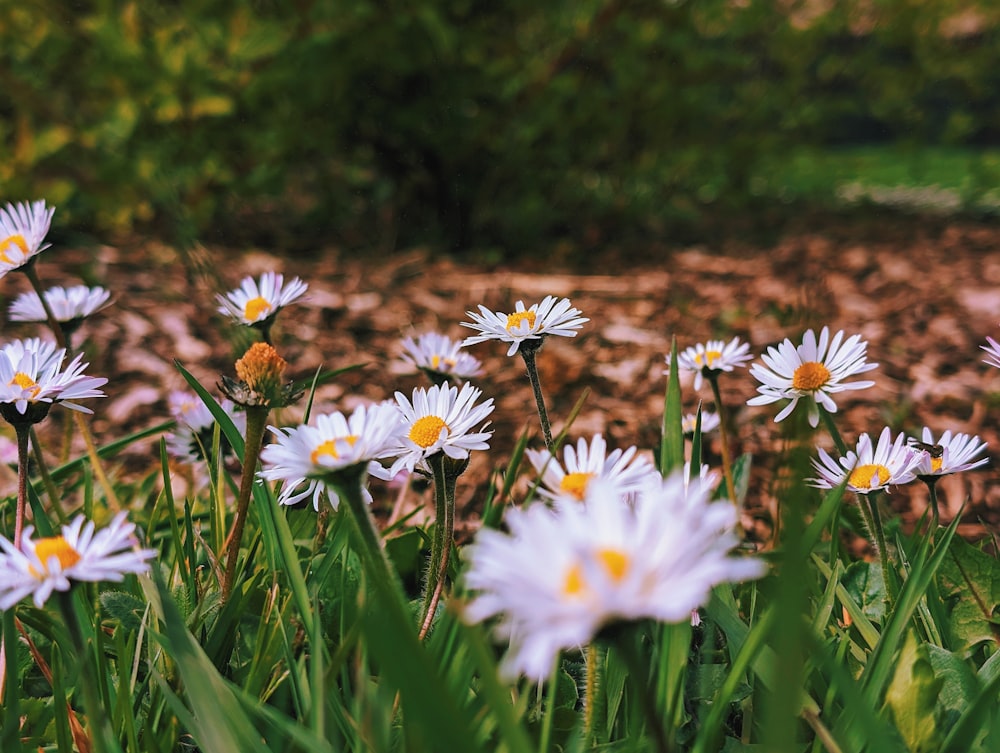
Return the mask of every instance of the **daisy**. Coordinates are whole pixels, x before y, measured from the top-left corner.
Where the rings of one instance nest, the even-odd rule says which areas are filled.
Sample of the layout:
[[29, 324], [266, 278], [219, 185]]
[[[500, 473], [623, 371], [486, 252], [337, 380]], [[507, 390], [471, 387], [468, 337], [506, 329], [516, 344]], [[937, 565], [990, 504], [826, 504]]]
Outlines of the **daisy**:
[[42, 607], [53, 591], [68, 591], [74, 582], [122, 581], [126, 573], [142, 574], [149, 570], [148, 560], [156, 555], [155, 550], [138, 548], [138, 541], [134, 535], [135, 525], [127, 521], [125, 512], [119, 512], [108, 526], [95, 533], [94, 523], [79, 515], [56, 536], [32, 539], [33, 527], [29, 526], [22, 533], [20, 551], [5, 536], [0, 538], [0, 610], [10, 609], [22, 599], [30, 595], [36, 607]]
[[919, 450], [920, 461], [915, 472], [919, 478], [940, 476], [964, 471], [979, 467], [989, 462], [989, 458], [973, 459], [987, 448], [987, 443], [980, 441], [979, 436], [970, 436], [963, 433], [952, 434], [950, 430], [946, 430], [936, 442], [929, 428], [923, 427], [921, 441], [909, 439], [910, 446]]
[[984, 362], [993, 366], [1000, 368], [1000, 343], [987, 335], [988, 346], [980, 346], [988, 355]]
[[440, 333], [424, 333], [416, 339], [407, 336], [403, 341], [404, 358], [414, 366], [427, 374], [438, 383], [437, 378], [449, 379], [454, 378], [465, 380], [479, 375], [481, 371], [481, 364], [479, 360], [467, 353], [461, 352], [462, 344]]
[[598, 433], [587, 443], [583, 438], [579, 439], [575, 448], [568, 444], [564, 450], [564, 464], [547, 451], [526, 450], [526, 455], [537, 473], [541, 475], [540, 493], [547, 498], [582, 501], [587, 498], [588, 492], [597, 481], [604, 481], [613, 486], [620, 497], [627, 497], [634, 494], [651, 476], [658, 473], [647, 458], [636, 456], [637, 449], [634, 445], [625, 450], [617, 449], [608, 454], [606, 440]]
[[648, 618], [673, 623], [689, 621], [693, 611], [707, 601], [714, 585], [760, 577], [766, 572], [763, 561], [729, 556], [740, 540], [734, 532], [738, 514], [730, 502], [709, 502], [708, 489], [695, 485], [686, 493], [681, 473], [645, 486], [631, 505], [617, 504], [615, 485], [600, 481], [587, 504], [538, 505], [508, 510], [505, 519], [509, 533], [482, 528], [467, 551], [466, 587], [477, 592], [463, 613], [471, 623], [498, 617], [495, 634], [511, 643], [500, 669], [509, 678], [522, 674], [537, 682], [545, 680], [561, 650], [583, 647], [608, 625]]
[[545, 336], [552, 335], [575, 337], [579, 328], [590, 319], [581, 317], [581, 311], [573, 307], [567, 298], [558, 299], [551, 295], [526, 309], [522, 300], [517, 301], [514, 313], [492, 312], [483, 305], [479, 305], [480, 314], [470, 311], [466, 313], [473, 319], [473, 323], [462, 322], [461, 325], [475, 330], [481, 333], [467, 338], [461, 344], [469, 345], [490, 340], [498, 340], [511, 343], [506, 356], [511, 356], [518, 351], [519, 346], [529, 340], [538, 340], [533, 345], [537, 348]]
[[[84, 319], [107, 305], [111, 293], [102, 287], [91, 287], [80, 285], [66, 288], [57, 286], [44, 291], [45, 299], [58, 322], [65, 323]], [[47, 314], [37, 293], [27, 292], [19, 295], [9, 306], [9, 317], [11, 321], [40, 322], [47, 321]]]
[[[182, 391], [173, 391], [168, 398], [168, 408], [177, 425], [174, 431], [166, 435], [166, 446], [171, 455], [188, 464], [195, 464], [205, 459], [204, 453], [212, 446], [215, 418], [202, 400], [192, 392]], [[218, 405], [227, 413], [242, 436], [246, 434], [246, 412], [237, 410], [233, 401], [224, 398]], [[225, 433], [220, 435], [221, 450], [224, 456], [232, 453], [232, 449], [225, 437]]]
[[[34, 338], [13, 341], [0, 349], [0, 406], [16, 408], [17, 416], [8, 410], [2, 413], [9, 422], [28, 415], [30, 421], [36, 410], [40, 413], [39, 420], [45, 416], [51, 404], [59, 402], [69, 408], [86, 413], [93, 413], [89, 409], [70, 401], [86, 398], [106, 396], [99, 388], [108, 382], [108, 378], [83, 376], [83, 371], [89, 364], [82, 362], [82, 354], [78, 354], [63, 370], [66, 351], [50, 343]], [[28, 414], [29, 405], [33, 408], [32, 414]]]
[[756, 390], [761, 394], [747, 401], [747, 405], [765, 405], [787, 399], [791, 401], [774, 418], [778, 423], [790, 414], [800, 399], [805, 398], [808, 405], [808, 419], [811, 426], [816, 427], [819, 421], [819, 404], [830, 413], [836, 412], [838, 407], [830, 395], [846, 390], [864, 389], [874, 385], [873, 381], [842, 382], [846, 378], [875, 369], [879, 364], [866, 362], [866, 343], [857, 334], [843, 340], [843, 331], [839, 331], [830, 339], [828, 327], [823, 327], [818, 340], [811, 329], [804, 334], [802, 344], [797, 347], [787, 338], [776, 347], [769, 347], [761, 357], [765, 365], [754, 363], [749, 371], [761, 384]]
[[265, 272], [257, 281], [251, 276], [246, 277], [238, 288], [224, 295], [218, 295], [217, 299], [220, 304], [218, 311], [243, 324], [250, 325], [267, 323], [284, 307], [301, 297], [307, 289], [308, 285], [295, 276], [285, 285], [283, 275], [272, 272]]
[[895, 485], [905, 484], [914, 480], [923, 454], [907, 446], [905, 434], [900, 433], [893, 442], [889, 427], [884, 427], [874, 448], [870, 436], [866, 433], [860, 436], [855, 451], [850, 451], [837, 462], [823, 449], [819, 450], [819, 459], [811, 462], [820, 476], [809, 479], [813, 487], [825, 489], [834, 488], [847, 480], [847, 488], [859, 494], [866, 494]]
[[435, 385], [428, 389], [418, 388], [412, 392], [412, 401], [397, 391], [395, 398], [402, 415], [403, 427], [395, 453], [398, 457], [389, 470], [393, 474], [404, 468], [412, 472], [416, 467], [429, 472], [427, 458], [442, 451], [447, 457], [458, 460], [468, 458], [471, 451], [488, 449], [488, 441], [492, 435], [492, 430], [486, 431], [488, 424], [485, 420], [494, 410], [492, 397], [475, 406], [482, 392], [466, 382], [459, 391], [457, 386]]
[[[720, 418], [718, 414], [713, 412], [702, 411], [701, 416], [701, 430], [703, 434], [718, 428], [720, 424]], [[682, 419], [682, 430], [684, 434], [693, 434], [695, 430], [697, 422], [697, 415], [693, 413], [689, 413], [684, 415]]]
[[[734, 337], [728, 344], [720, 340], [713, 340], [690, 347], [678, 354], [678, 366], [681, 370], [694, 373], [694, 390], [701, 389], [703, 377], [715, 375], [722, 371], [731, 372], [737, 367], [742, 367], [754, 357], [749, 352], [749, 344], [741, 342], [739, 337]], [[666, 359], [669, 365], [670, 359], [668, 355]]]
[[[262, 479], [284, 483], [277, 499], [281, 504], [290, 505], [310, 497], [317, 511], [324, 491], [335, 510], [339, 505], [339, 497], [329, 483], [332, 473], [365, 463], [368, 474], [387, 481], [395, 476], [376, 461], [390, 455], [391, 450], [398, 445], [398, 433], [401, 428], [400, 413], [390, 401], [369, 406], [360, 406], [348, 417], [339, 412], [316, 416], [314, 424], [282, 429], [270, 427], [276, 438], [275, 442], [266, 446], [261, 453], [263, 470], [258, 474]], [[367, 490], [363, 489], [364, 500], [370, 503], [372, 498]]]
[[23, 202], [15, 205], [8, 203], [5, 208], [0, 209], [0, 277], [23, 266], [50, 244], [42, 244], [49, 229], [54, 211], [53, 207], [46, 207], [44, 199], [30, 203]]

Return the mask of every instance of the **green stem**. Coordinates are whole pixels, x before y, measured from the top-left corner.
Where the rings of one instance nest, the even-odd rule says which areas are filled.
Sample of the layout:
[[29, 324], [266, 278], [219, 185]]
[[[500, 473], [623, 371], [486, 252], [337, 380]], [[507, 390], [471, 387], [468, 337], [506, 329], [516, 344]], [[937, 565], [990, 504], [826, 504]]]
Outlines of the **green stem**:
[[932, 515], [931, 528], [932, 531], [937, 528], [939, 517], [939, 504], [936, 487], [937, 476], [931, 475], [921, 477], [924, 481], [928, 488], [929, 494], [929, 501], [931, 508]]
[[542, 722], [542, 727], [540, 731], [538, 753], [547, 753], [550, 743], [553, 724], [555, 703], [560, 665], [559, 657], [557, 653], [549, 678], [545, 702], [543, 707]]
[[600, 650], [596, 644], [592, 642], [585, 650], [585, 674], [584, 709], [584, 741], [587, 746], [595, 744], [596, 731], [599, 720], [599, 694], [603, 688], [603, 682], [601, 656]]
[[448, 458], [442, 451], [427, 459], [434, 473], [436, 520], [421, 616], [421, 625], [418, 636], [422, 640], [430, 629], [446, 579], [454, 536], [456, 476], [447, 472]]
[[820, 416], [824, 424], [831, 436], [838, 451], [841, 456], [846, 456], [848, 452], [847, 446], [843, 439], [841, 434], [835, 423], [831, 414], [821, 406], [818, 406]]
[[47, 322], [55, 337], [57, 343], [59, 347], [67, 350], [67, 355], [69, 355], [69, 347], [62, 324], [58, 321], [44, 294], [40, 281], [35, 270], [35, 258], [33, 258], [21, 268], [39, 299], [47, 318]]
[[874, 538], [873, 543], [880, 561], [886, 593], [886, 620], [891, 613], [895, 599], [895, 588], [894, 573], [891, 569], [885, 535], [878, 507], [878, 490], [861, 495], [864, 499], [864, 503], [861, 507], [863, 511], [867, 508], [866, 522], [869, 526]]
[[519, 350], [525, 363], [529, 379], [531, 383], [545, 443], [547, 449], [554, 454], [554, 446], [551, 431], [551, 427], [548, 417], [535, 360], [535, 356], [541, 341], [537, 346], [522, 343]]
[[3, 650], [2, 678], [2, 690], [3, 728], [0, 734], [0, 749], [19, 753], [23, 750], [20, 740], [20, 701], [18, 693], [18, 641], [15, 624], [15, 611], [13, 607], [3, 612]]
[[239, 495], [233, 528], [229, 538], [226, 559], [226, 567], [222, 587], [222, 597], [224, 601], [229, 597], [235, 576], [240, 549], [253, 487], [255, 481], [257, 465], [263, 442], [269, 410], [268, 406], [246, 406], [247, 422], [246, 437]]
[[634, 694], [646, 718], [648, 728], [652, 734], [657, 753], [673, 753], [674, 748], [666, 733], [661, 715], [654, 701], [654, 694], [648, 686], [649, 664], [648, 659], [640, 655], [638, 648], [638, 631], [626, 629], [618, 633], [614, 639], [614, 645], [625, 664], [632, 682]]
[[18, 483], [15, 520], [14, 545], [17, 550], [21, 549], [21, 541], [27, 505], [28, 466], [29, 462], [28, 447], [31, 425], [27, 423], [18, 423], [14, 425], [17, 443], [18, 459]]
[[[68, 518], [62, 507], [57, 490], [49, 472], [48, 467], [43, 455], [41, 446], [36, 433], [32, 426], [29, 433], [31, 444], [37, 467], [50, 502], [52, 508], [59, 519], [61, 524], [68, 524]], [[72, 425], [67, 422], [67, 427]]]
[[[720, 430], [721, 456], [724, 476], [729, 498], [738, 509], [741, 502], [737, 499], [732, 470], [732, 464], [727, 433], [727, 417], [718, 382], [718, 372], [710, 370], [707, 376], [711, 386], [720, 422], [719, 426]], [[692, 466], [692, 475], [697, 472]]]

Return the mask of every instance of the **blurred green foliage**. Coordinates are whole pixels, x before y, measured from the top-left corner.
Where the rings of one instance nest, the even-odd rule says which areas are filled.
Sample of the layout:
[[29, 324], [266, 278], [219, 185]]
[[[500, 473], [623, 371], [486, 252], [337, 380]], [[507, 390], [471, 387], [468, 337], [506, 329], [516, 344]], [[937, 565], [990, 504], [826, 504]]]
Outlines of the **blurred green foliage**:
[[139, 229], [175, 240], [270, 244], [301, 251], [329, 242], [369, 248], [429, 241], [455, 250], [478, 246], [533, 247], [553, 237], [575, 237], [589, 243], [656, 236], [735, 212], [752, 212], [775, 202], [767, 171], [794, 147], [888, 142], [914, 151], [926, 146], [982, 146], [1000, 137], [1000, 9], [984, 0], [689, 0], [557, 0], [553, 2], [448, 0], [216, 1], [31, 0], [0, 5], [0, 175], [4, 201], [44, 197], [59, 207], [56, 220], [107, 237]]

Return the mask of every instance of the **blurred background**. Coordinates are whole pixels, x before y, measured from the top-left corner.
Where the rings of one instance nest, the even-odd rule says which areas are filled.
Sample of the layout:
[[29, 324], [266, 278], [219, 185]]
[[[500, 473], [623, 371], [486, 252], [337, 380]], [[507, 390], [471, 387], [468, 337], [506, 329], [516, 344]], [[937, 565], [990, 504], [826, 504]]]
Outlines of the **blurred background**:
[[804, 218], [887, 211], [925, 215], [992, 217], [1000, 207], [1000, 3], [962, 0], [551, 0], [408, 0], [104, 1], [29, 0], [0, 4], [0, 179], [4, 202], [44, 197], [58, 208], [54, 233], [83, 233], [105, 242], [142, 233], [176, 244], [252, 245], [305, 253], [322, 245], [390, 251], [415, 245], [495, 259], [564, 243], [575, 254], [607, 246], [636, 247], [666, 238], [686, 243], [721, 235], [769, 233]]

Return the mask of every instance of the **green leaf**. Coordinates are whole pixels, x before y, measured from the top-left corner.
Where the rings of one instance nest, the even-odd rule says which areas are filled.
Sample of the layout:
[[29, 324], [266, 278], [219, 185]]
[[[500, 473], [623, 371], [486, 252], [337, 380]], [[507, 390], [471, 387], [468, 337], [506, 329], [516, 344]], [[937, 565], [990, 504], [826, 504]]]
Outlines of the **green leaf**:
[[890, 711], [897, 727], [911, 751], [915, 753], [936, 749], [941, 740], [935, 713], [937, 700], [944, 684], [944, 679], [936, 677], [933, 665], [929, 657], [927, 644], [919, 643], [910, 631], [896, 660], [896, 668], [886, 692], [886, 706]]
[[1000, 637], [1000, 626], [994, 616], [1000, 606], [1000, 561], [962, 539], [954, 538], [938, 573], [938, 584], [942, 599], [952, 602], [950, 625], [956, 649], [968, 649], [980, 643], [988, 641], [997, 642]]
[[884, 623], [885, 617], [885, 586], [880, 565], [876, 562], [867, 562], [859, 561], [851, 564], [846, 570], [841, 580], [844, 587], [856, 604], [860, 606], [864, 615], [871, 621], [880, 624]]
[[684, 445], [682, 421], [681, 394], [676, 339], [674, 336], [671, 343], [670, 366], [666, 391], [662, 427], [662, 434], [659, 458], [659, 469], [662, 475], [667, 476], [672, 471], [683, 467], [683, 455]]
[[125, 630], [131, 632], [138, 631], [142, 622], [142, 616], [146, 609], [146, 604], [132, 594], [118, 590], [103, 591], [99, 598], [103, 611], [113, 619], [118, 621]]

